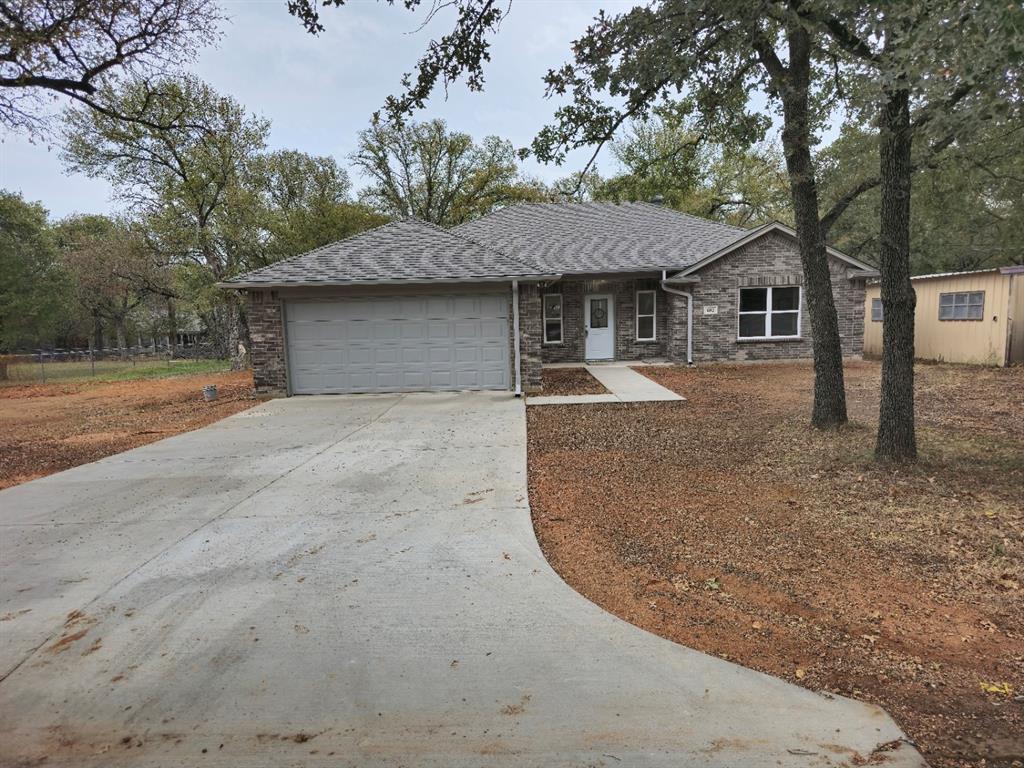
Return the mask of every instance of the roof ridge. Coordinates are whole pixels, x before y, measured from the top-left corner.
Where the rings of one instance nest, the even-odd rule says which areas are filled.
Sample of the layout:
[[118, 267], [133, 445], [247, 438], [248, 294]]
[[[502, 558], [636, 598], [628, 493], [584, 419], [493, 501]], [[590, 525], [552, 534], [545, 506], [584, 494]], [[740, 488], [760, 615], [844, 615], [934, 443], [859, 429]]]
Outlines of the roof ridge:
[[749, 232], [763, 225], [763, 223], [751, 228], [746, 228], [706, 218], [670, 207], [649, 202], [650, 201], [629, 201], [636, 204], [663, 211], [688, 219], [698, 221], [705, 224], [712, 224], [735, 230], [739, 232]]
[[505, 206], [474, 220], [466, 221], [447, 229], [431, 222], [422, 222], [476, 246], [491, 251], [519, 264], [520, 266], [532, 269], [540, 269], [544, 266], [539, 262], [530, 262], [517, 255], [508, 252], [495, 246], [486, 244], [461, 232], [454, 231], [460, 227], [465, 226], [481, 220], [487, 216], [494, 215], [511, 206]]

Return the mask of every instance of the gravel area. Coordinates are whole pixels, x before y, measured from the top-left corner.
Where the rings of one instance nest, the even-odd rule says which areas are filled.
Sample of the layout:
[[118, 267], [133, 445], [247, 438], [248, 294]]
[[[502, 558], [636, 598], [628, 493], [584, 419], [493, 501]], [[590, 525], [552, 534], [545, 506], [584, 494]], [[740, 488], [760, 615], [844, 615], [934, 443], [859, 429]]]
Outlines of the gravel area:
[[[0, 435], [0, 489], [90, 462], [182, 432], [196, 429], [254, 405], [251, 371], [197, 375], [109, 383], [89, 382], [13, 385], [0, 388], [0, 422], [5, 426]], [[207, 383], [218, 386], [218, 400], [205, 403], [201, 390]]]
[[556, 396], [605, 394], [609, 391], [583, 367], [573, 367], [571, 368], [545, 368], [542, 372], [542, 382], [543, 388], [540, 394], [544, 396]]
[[528, 410], [530, 493], [537, 535], [551, 564], [574, 588], [609, 611], [656, 634], [811, 688], [876, 702], [888, 710], [936, 767], [1020, 766], [1024, 756], [1024, 370], [922, 365], [917, 370], [921, 462], [908, 468], [880, 467], [871, 461], [878, 400], [879, 365], [857, 361], [846, 368], [851, 424], [838, 432], [820, 433], [808, 427], [813, 374], [808, 364], [639, 368], [641, 372], [689, 399], [685, 402], [564, 406]]

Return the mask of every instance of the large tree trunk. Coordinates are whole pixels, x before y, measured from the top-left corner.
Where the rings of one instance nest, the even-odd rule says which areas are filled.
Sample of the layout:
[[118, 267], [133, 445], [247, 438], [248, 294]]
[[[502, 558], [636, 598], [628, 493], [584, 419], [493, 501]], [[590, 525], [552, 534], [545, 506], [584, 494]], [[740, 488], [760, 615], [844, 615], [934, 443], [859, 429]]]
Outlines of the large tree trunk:
[[784, 123], [782, 138], [790, 184], [796, 229], [804, 277], [804, 289], [812, 331], [815, 379], [811, 425], [820, 428], [835, 428], [848, 422], [847, 414], [841, 342], [825, 243], [820, 222], [817, 189], [811, 150], [809, 115], [810, 63], [807, 47], [791, 45], [791, 57], [787, 87], [783, 90]]
[[908, 461], [916, 458], [916, 444], [914, 410], [914, 331], [916, 296], [910, 280], [910, 206], [912, 165], [911, 158], [912, 139], [908, 91], [901, 89], [889, 93], [880, 119], [880, 167], [881, 189], [880, 242], [881, 299], [883, 308], [883, 340], [880, 414], [875, 456], [879, 461]]

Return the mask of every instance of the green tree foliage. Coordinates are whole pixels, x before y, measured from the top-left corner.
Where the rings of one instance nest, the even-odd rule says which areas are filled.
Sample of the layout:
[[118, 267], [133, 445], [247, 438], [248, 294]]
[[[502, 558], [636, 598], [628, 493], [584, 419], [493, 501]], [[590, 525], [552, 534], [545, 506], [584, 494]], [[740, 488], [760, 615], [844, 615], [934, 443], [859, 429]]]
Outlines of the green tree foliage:
[[467, 134], [449, 131], [443, 120], [395, 125], [374, 120], [370, 127], [360, 132], [358, 149], [349, 159], [373, 181], [360, 195], [363, 201], [392, 217], [416, 217], [443, 226], [452, 226], [485, 214], [498, 207], [519, 201], [545, 199], [549, 193], [539, 184], [523, 178], [519, 173], [515, 152], [510, 142], [491, 135], [478, 144]]
[[172, 325], [177, 301], [202, 318], [218, 353], [234, 357], [246, 332], [239, 298], [218, 288], [217, 283], [251, 269], [304, 252], [387, 221], [385, 216], [350, 199], [351, 185], [347, 174], [332, 158], [312, 156], [296, 151], [264, 152], [270, 123], [249, 114], [235, 99], [220, 94], [193, 76], [155, 82], [135, 81], [118, 90], [108, 89], [100, 97], [114, 111], [148, 115], [147, 122], [124, 122], [95, 109], [71, 109], [65, 119], [66, 144], [63, 156], [67, 169], [106, 179], [129, 211], [145, 230], [147, 250], [155, 266], [161, 282], [144, 285], [147, 294], [164, 298]]
[[[67, 218], [58, 223], [54, 229], [63, 268], [72, 279], [75, 299], [91, 319], [95, 328], [105, 321], [114, 329], [118, 349], [126, 355], [128, 322], [132, 314], [152, 293], [151, 286], [166, 282], [158, 273], [161, 269], [140, 232], [124, 221], [96, 215], [81, 215]], [[102, 346], [100, 338], [93, 338], [96, 347]]]
[[[879, 167], [878, 179], [867, 179], [852, 191], [857, 194], [878, 184], [880, 294], [884, 312], [881, 398], [875, 457], [883, 461], [909, 461], [917, 457], [914, 412], [914, 325], [916, 296], [911, 281], [913, 177], [916, 171], [932, 165], [949, 146], [969, 147], [988, 124], [1018, 126], [1024, 101], [1024, 6], [1018, 3], [995, 3], [984, 0], [939, 0], [927, 4], [914, 0], [891, 0], [869, 4], [847, 0], [822, 0], [810, 3], [792, 3], [790, 10], [804, 27], [821, 33], [826, 48], [850, 73], [849, 107], [877, 122]], [[853, 199], [847, 193], [833, 209], [839, 211]]]
[[68, 303], [68, 281], [57, 260], [55, 243], [48, 226], [46, 210], [39, 203], [27, 202], [18, 194], [0, 191], [0, 351], [10, 351], [22, 348], [33, 348], [50, 342], [62, 329]]
[[102, 88], [128, 72], [137, 77], [153, 77], [191, 59], [199, 47], [215, 40], [222, 15], [213, 0], [31, 0], [27, 2], [0, 2], [0, 125], [37, 132], [47, 126], [46, 96], [68, 98], [112, 117], [141, 121], [155, 125], [152, 114], [120, 110], [117, 105], [98, 98]]
[[243, 330], [238, 300], [220, 294], [214, 284], [261, 262], [260, 195], [245, 183], [251, 165], [264, 147], [270, 124], [249, 114], [234, 98], [220, 95], [205, 83], [191, 76], [151, 84], [136, 80], [120, 90], [104, 90], [101, 100], [114, 111], [147, 115], [151, 123], [168, 127], [155, 128], [145, 123], [120, 121], [102, 112], [85, 108], [69, 110], [65, 119], [66, 144], [63, 156], [67, 169], [106, 179], [130, 210], [146, 219], [157, 248], [168, 261], [186, 266], [196, 291], [196, 310], [201, 313], [221, 354], [235, 356]]
[[[971, 142], [957, 142], [941, 155], [918, 168], [911, 196], [910, 260], [912, 274], [957, 271], [1024, 263], [1024, 130], [1022, 125], [988, 125]], [[832, 201], [847, 190], [851, 179], [870, 179], [878, 174], [877, 135], [873, 130], [852, 125], [822, 153], [824, 196]], [[866, 262], [878, 264], [880, 197], [876, 187], [854, 200], [830, 231], [834, 246]]]
[[282, 150], [257, 157], [250, 171], [249, 181], [260, 197], [262, 224], [266, 231], [266, 248], [262, 261], [269, 263], [305, 252], [387, 222], [387, 217], [362, 204], [351, 202], [351, 184], [347, 173], [332, 157], [312, 156], [293, 150]]
[[589, 196], [599, 200], [650, 200], [659, 195], [667, 206], [699, 216], [739, 226], [751, 226], [773, 220], [791, 221], [789, 190], [784, 163], [777, 149], [768, 143], [752, 147], [733, 147], [708, 143], [682, 119], [665, 110], [655, 110], [655, 118], [645, 121], [633, 120], [624, 135], [612, 141], [611, 150], [620, 167], [620, 171], [608, 179], [590, 183]]

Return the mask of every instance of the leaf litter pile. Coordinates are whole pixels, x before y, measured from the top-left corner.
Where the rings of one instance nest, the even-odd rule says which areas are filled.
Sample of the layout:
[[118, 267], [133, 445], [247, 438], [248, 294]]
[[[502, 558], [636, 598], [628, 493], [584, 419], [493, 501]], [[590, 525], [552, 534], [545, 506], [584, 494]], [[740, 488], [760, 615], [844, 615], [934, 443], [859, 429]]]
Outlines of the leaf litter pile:
[[571, 367], [569, 368], [552, 368], [544, 369], [542, 376], [543, 389], [540, 394], [544, 396], [557, 395], [555, 396], [578, 395], [606, 394], [608, 390], [583, 367]]
[[[43, 383], [0, 387], [0, 422], [5, 426], [0, 433], [0, 489], [90, 462], [182, 432], [196, 429], [254, 405], [251, 371], [234, 372], [118, 382]], [[219, 398], [211, 402], [203, 401], [202, 386], [216, 384]]]
[[883, 467], [872, 462], [880, 373], [877, 363], [855, 362], [846, 371], [851, 425], [825, 434], [808, 427], [814, 373], [807, 363], [639, 368], [641, 372], [689, 399], [685, 402], [562, 406], [528, 409], [530, 496], [538, 538], [553, 567], [579, 592], [616, 615], [663, 637], [811, 688], [878, 703], [892, 715], [935, 767], [1021, 766], [1024, 754], [1024, 370], [924, 365], [917, 366], [919, 463], [905, 467]]

